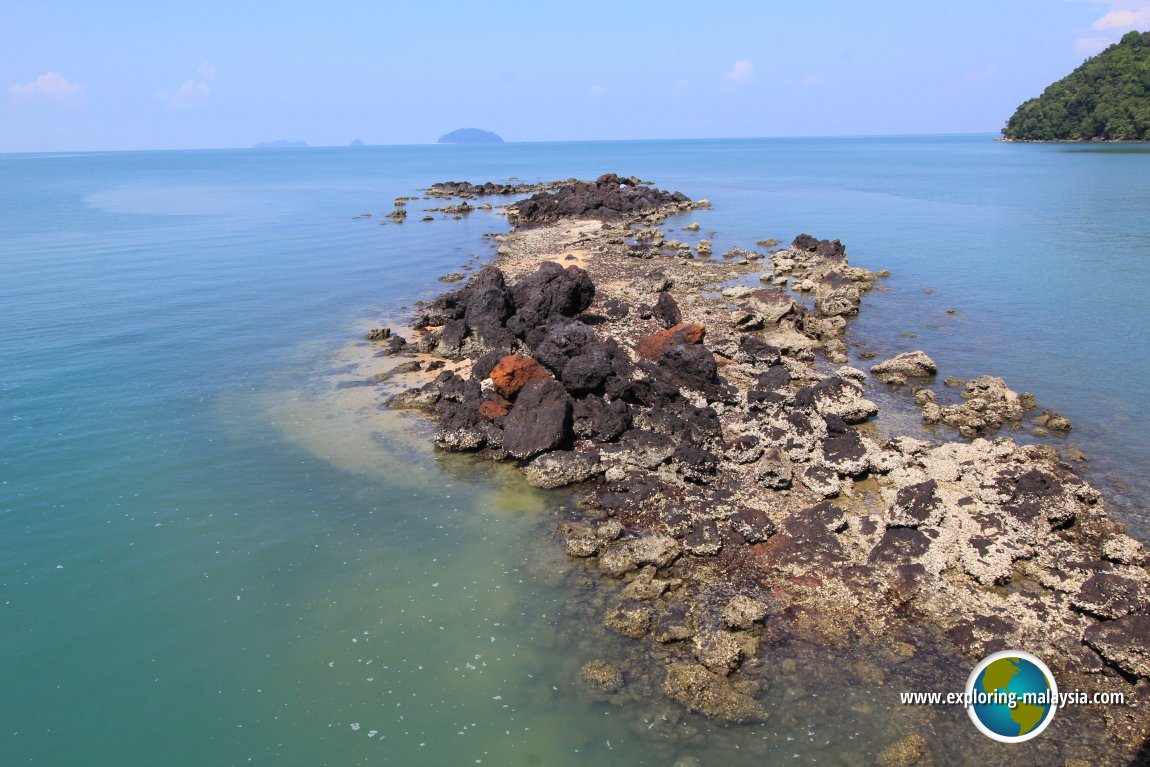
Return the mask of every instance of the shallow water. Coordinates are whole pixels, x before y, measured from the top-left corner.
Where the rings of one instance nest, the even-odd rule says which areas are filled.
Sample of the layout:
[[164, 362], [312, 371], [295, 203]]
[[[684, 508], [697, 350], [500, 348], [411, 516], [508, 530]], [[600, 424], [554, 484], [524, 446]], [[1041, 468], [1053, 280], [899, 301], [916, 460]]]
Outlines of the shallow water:
[[[723, 729], [677, 713], [591, 699], [575, 681], [580, 666], [596, 654], [622, 652], [624, 641], [601, 630], [579, 593], [593, 589], [552, 540], [554, 497], [526, 491], [513, 471], [431, 452], [418, 421], [378, 413], [370, 389], [336, 387], [357, 375], [356, 336], [376, 319], [444, 288], [434, 277], [492, 256], [482, 234], [503, 228], [495, 215], [422, 223], [382, 223], [394, 197], [439, 180], [593, 176], [605, 170], [635, 173], [715, 202], [715, 209], [689, 217], [716, 231], [715, 250], [805, 232], [844, 239], [856, 264], [894, 270], [889, 293], [873, 293], [852, 333], [878, 352], [926, 348], [950, 375], [1000, 374], [1079, 424], [1069, 439], [1090, 454], [1102, 483], [1120, 485], [1121, 513], [1145, 536], [1147, 447], [1134, 418], [1150, 401], [1147, 353], [1128, 340], [1146, 327], [1150, 190], [1145, 158], [960, 139], [669, 142], [211, 152], [92, 154], [0, 162], [0, 295], [0, 422], [6, 424], [0, 465], [0, 764], [567, 764], [586, 763], [669, 764], [684, 754], [710, 763], [862, 763], [898, 735], [923, 724], [944, 744], [971, 741], [980, 754], [1006, 758], [977, 739], [961, 710], [908, 712], [892, 701], [905, 688], [960, 688], [967, 669], [924, 652], [917, 663], [876, 662], [885, 681], [842, 675], [859, 657], [828, 657], [824, 676], [810, 671], [814, 649], [780, 649], [767, 660], [798, 663], [778, 676], [780, 704], [766, 727]], [[1055, 728], [1035, 742], [1040, 750], [1072, 735]]]

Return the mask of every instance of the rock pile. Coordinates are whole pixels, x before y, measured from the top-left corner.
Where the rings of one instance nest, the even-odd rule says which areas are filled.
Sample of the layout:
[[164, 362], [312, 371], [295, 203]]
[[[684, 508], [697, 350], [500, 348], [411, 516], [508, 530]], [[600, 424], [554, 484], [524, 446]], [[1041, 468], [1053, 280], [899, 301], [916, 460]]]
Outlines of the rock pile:
[[622, 178], [612, 173], [601, 175], [593, 182], [578, 181], [564, 184], [550, 191], [542, 191], [509, 207], [509, 220], [515, 224], [537, 224], [551, 222], [563, 217], [580, 217], [617, 220], [632, 214], [648, 212], [667, 205], [676, 205], [687, 211], [693, 207], [689, 198], [678, 192], [670, 193], [644, 184], [634, 177]]
[[[941, 406], [928, 389], [918, 393], [924, 418], [954, 426], [973, 441], [935, 444], [906, 437], [880, 440], [855, 429], [878, 412], [865, 395], [866, 372], [845, 366], [826, 373], [806, 363], [817, 349], [833, 360], [846, 323], [875, 274], [849, 266], [842, 243], [803, 236], [771, 258], [776, 272], [815, 296], [813, 310], [774, 287], [748, 292], [728, 323], [731, 296], [706, 301], [681, 291], [694, 277], [690, 260], [668, 257], [657, 270], [631, 256], [614, 229], [579, 230], [611, 278], [594, 281], [586, 269], [538, 259], [569, 247], [543, 227], [503, 253], [503, 269], [485, 268], [465, 286], [426, 306], [417, 319], [419, 349], [452, 359], [471, 359], [470, 374], [451, 372], [393, 397], [391, 406], [425, 409], [436, 418], [435, 444], [448, 451], [477, 451], [518, 463], [531, 485], [548, 488], [583, 482], [584, 495], [558, 526], [568, 553], [618, 584], [602, 607], [602, 624], [631, 643], [624, 676], [615, 664], [597, 660], [582, 669], [584, 682], [601, 694], [632, 690], [666, 695], [691, 710], [729, 721], [762, 720], [770, 648], [804, 642], [838, 651], [854, 646], [913, 648], [919, 625], [932, 624], [956, 651], [975, 661], [998, 649], [1020, 646], [1045, 658], [1063, 687], [1126, 693], [1128, 701], [1150, 686], [1150, 577], [1145, 550], [1106, 515], [1102, 498], [1047, 448], [980, 436], [1004, 423], [1018, 421], [1032, 401], [987, 375], [964, 384], [961, 403]], [[649, 224], [649, 194], [613, 175], [518, 208], [534, 223], [557, 216], [617, 213], [635, 227]], [[893, 385], [937, 374], [937, 365], [920, 350], [876, 364], [871, 374]], [[1140, 742], [1150, 727], [1150, 710], [1139, 704], [1097, 721], [1117, 743]], [[657, 203], [666, 212], [680, 209], [674, 196]]]

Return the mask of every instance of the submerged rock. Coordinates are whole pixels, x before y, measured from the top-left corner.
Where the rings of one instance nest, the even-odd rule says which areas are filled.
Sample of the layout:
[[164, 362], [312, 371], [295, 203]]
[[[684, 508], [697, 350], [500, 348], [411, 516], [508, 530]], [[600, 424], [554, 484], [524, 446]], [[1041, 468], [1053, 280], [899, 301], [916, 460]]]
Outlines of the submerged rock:
[[768, 718], [766, 710], [753, 697], [757, 687], [751, 683], [731, 681], [722, 675], [711, 672], [701, 664], [674, 662], [668, 667], [664, 680], [663, 689], [666, 694], [689, 709], [710, 717], [732, 722], [762, 721]]
[[593, 454], [564, 451], [553, 451], [539, 456], [524, 468], [524, 473], [529, 485], [541, 488], [555, 488], [584, 481], [602, 472], [597, 454]]
[[909, 377], [926, 377], [934, 375], [938, 372], [937, 366], [931, 358], [922, 351], [915, 351], [897, 355], [893, 358], [877, 364], [871, 367], [871, 372], [882, 381], [889, 384], [904, 384]]
[[738, 642], [727, 632], [716, 630], [709, 630], [695, 634], [693, 640], [692, 647], [695, 658], [711, 672], [726, 676], [737, 667], [742, 657], [742, 650]]
[[615, 692], [624, 686], [624, 676], [621, 669], [605, 660], [597, 659], [589, 662], [582, 667], [580, 674], [581, 679], [596, 692], [607, 693]]
[[646, 635], [650, 627], [653, 612], [650, 606], [643, 602], [635, 599], [628, 599], [618, 605], [607, 613], [603, 623], [605, 627], [623, 636], [633, 639], [640, 639]]
[[729, 629], [742, 630], [750, 629], [756, 623], [762, 620], [768, 614], [768, 606], [762, 602], [741, 594], [732, 598], [723, 609], [721, 616], [723, 622]]
[[875, 763], [877, 767], [912, 767], [929, 764], [927, 744], [924, 738], [917, 734], [910, 734], [883, 749], [878, 755]]

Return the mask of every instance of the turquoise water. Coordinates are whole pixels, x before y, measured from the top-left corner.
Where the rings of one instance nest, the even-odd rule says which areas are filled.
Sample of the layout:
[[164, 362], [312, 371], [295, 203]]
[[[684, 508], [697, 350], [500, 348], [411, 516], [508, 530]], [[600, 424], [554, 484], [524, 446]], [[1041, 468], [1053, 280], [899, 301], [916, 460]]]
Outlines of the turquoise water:
[[[878, 692], [859, 689], [820, 725], [796, 721], [722, 740], [650, 738], [627, 708], [587, 698], [572, 681], [580, 665], [614, 640], [572, 608], [572, 579], [550, 536], [550, 498], [523, 490], [515, 473], [431, 452], [416, 420], [389, 421], [371, 406], [369, 390], [334, 386], [358, 357], [354, 339], [375, 319], [443, 288], [434, 278], [492, 254], [482, 235], [503, 228], [497, 217], [478, 212], [463, 220], [379, 225], [393, 198], [437, 181], [638, 174], [716, 205], [690, 217], [715, 233], [715, 252], [770, 236], [786, 241], [801, 231], [844, 240], [855, 264], [893, 270], [889, 292], [873, 293], [852, 334], [882, 354], [924, 347], [948, 375], [998, 374], [1078, 424], [1068, 440], [1092, 456], [1089, 470], [1136, 533], [1147, 539], [1150, 450], [1138, 419], [1150, 403], [1150, 352], [1142, 341], [1150, 314], [1150, 155], [1080, 147], [995, 144], [987, 136], [919, 139], [712, 141], [99, 154], [0, 157], [0, 424], [0, 764], [93, 765], [315, 764], [669, 764], [680, 755], [722, 754], [722, 763], [799, 763], [883, 747], [889, 731], [874, 726], [906, 715]], [[937, 686], [961, 690], [960, 669]]]

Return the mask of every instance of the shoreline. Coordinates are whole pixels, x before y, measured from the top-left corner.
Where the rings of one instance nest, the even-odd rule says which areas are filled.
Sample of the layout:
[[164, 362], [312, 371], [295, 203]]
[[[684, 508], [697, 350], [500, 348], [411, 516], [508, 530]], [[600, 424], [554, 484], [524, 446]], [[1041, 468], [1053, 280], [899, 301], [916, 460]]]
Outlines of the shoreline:
[[1093, 138], [1055, 139], [1019, 139], [1002, 137], [994, 138], [994, 142], [1007, 143], [1077, 143], [1100, 144], [1117, 144], [1122, 143], [1143, 144], [1150, 143], [1150, 139], [1115, 139]]
[[[508, 356], [518, 357], [504, 387], [449, 374], [411, 389], [394, 403], [439, 410], [438, 446], [520, 460], [531, 484], [554, 487], [581, 480], [587, 495], [559, 524], [566, 550], [623, 587], [603, 604], [606, 626], [631, 640], [634, 651], [624, 664], [605, 660], [584, 670], [587, 684], [611, 694], [630, 687], [639, 698], [665, 695], [691, 710], [729, 721], [755, 721], [769, 714], [760, 699], [771, 675], [760, 663], [772, 648], [798, 641], [837, 650], [858, 646], [914, 657], [914, 636], [930, 625], [945, 635], [957, 654], [974, 661], [999, 648], [1018, 647], [1045, 657], [1064, 689], [1121, 690], [1137, 702], [1132, 679], [1146, 679], [1145, 661], [1109, 634], [1145, 615], [1148, 579], [1143, 548], [1119, 533], [1096, 494], [1051, 449], [988, 438], [987, 409], [1009, 417], [1018, 395], [990, 381], [971, 395], [979, 408], [950, 411], [954, 423], [972, 430], [973, 442], [928, 443], [904, 437], [878, 442], [859, 429], [876, 410], [864, 396], [865, 371], [817, 369], [813, 359], [844, 360], [847, 321], [878, 276], [850, 266], [839, 243], [802, 238], [770, 257], [745, 250], [726, 258], [689, 258], [658, 225], [689, 208], [680, 201], [604, 222], [563, 218], [510, 233], [495, 263], [506, 279], [502, 288], [481, 275], [424, 313], [418, 349], [447, 358], [469, 359], [486, 375]], [[539, 288], [571, 278], [574, 293], [593, 294], [515, 334], [507, 317], [485, 326], [467, 291], [505, 297], [519, 311], [534, 299], [523, 286], [546, 259], [582, 270], [554, 270]], [[552, 396], [534, 403], [541, 413], [565, 397], [585, 434], [570, 426], [552, 445], [506, 450], [507, 420], [523, 400], [515, 376], [531, 378]], [[1148, 733], [1145, 709], [1135, 705], [1111, 718], [1087, 710], [1082, 723], [1108, 732], [1117, 764], [1126, 764]], [[566, 366], [590, 344], [614, 343], [599, 371], [573, 370], [570, 377], [600, 378], [571, 387]], [[929, 380], [906, 359], [883, 374], [896, 385]], [[774, 275], [760, 291], [722, 289], [722, 284], [765, 270]], [[615, 402], [628, 403], [630, 428], [597, 430]], [[530, 337], [530, 327], [561, 327], [558, 338]], [[786, 285], [814, 295], [814, 306], [776, 288]], [[492, 340], [512, 348], [484, 363]], [[1145, 652], [1145, 635], [1124, 643]]]

